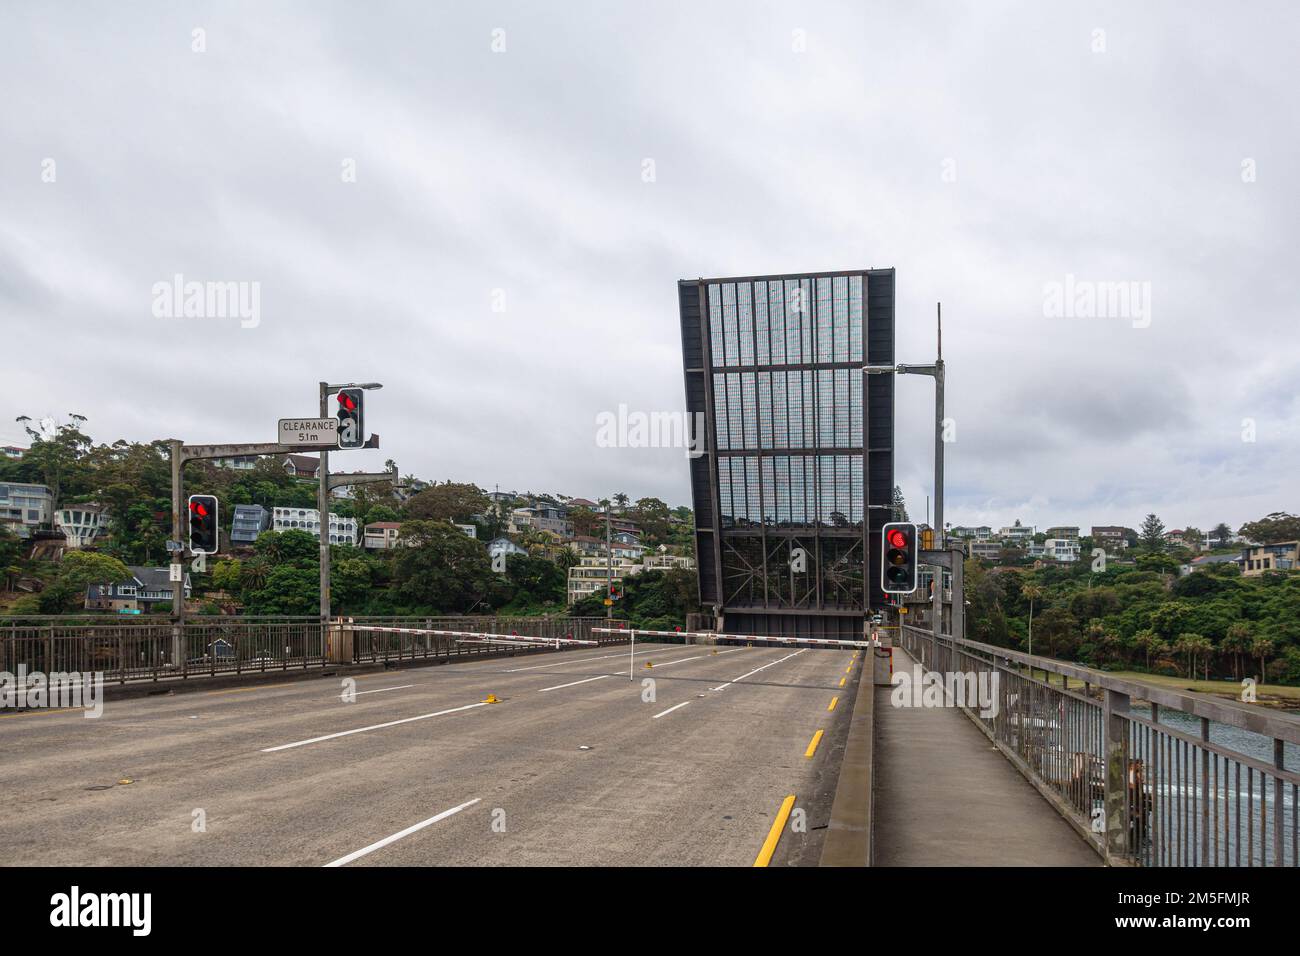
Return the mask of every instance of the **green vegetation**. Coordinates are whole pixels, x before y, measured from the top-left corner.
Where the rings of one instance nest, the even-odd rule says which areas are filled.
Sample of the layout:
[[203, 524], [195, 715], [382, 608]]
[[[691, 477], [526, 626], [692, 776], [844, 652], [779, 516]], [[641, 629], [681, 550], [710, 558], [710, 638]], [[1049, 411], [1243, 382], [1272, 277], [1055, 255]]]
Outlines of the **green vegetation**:
[[[331, 513], [356, 519], [359, 529], [374, 521], [403, 522], [400, 547], [374, 553], [347, 546], [331, 546], [331, 605], [338, 614], [429, 614], [501, 612], [516, 615], [566, 614], [566, 570], [578, 557], [546, 532], [527, 527], [510, 537], [529, 554], [509, 556], [501, 573], [494, 573], [484, 543], [505, 532], [513, 509], [526, 501], [494, 501], [477, 485], [447, 481], [432, 483], [403, 502], [388, 483], [357, 485], [352, 498], [331, 501]], [[0, 481], [40, 483], [52, 489], [56, 508], [95, 501], [109, 509], [110, 529], [90, 551], [67, 552], [60, 564], [43, 558], [24, 559], [25, 544], [0, 527], [0, 606], [2, 613], [60, 613], [80, 610], [87, 584], [108, 584], [129, 577], [128, 565], [160, 566], [169, 560], [165, 542], [171, 537], [171, 474], [166, 442], [93, 444], [81, 415], [71, 415], [68, 424], [45, 423], [39, 431], [22, 418], [32, 444], [21, 460], [0, 459]], [[193, 596], [204, 614], [315, 615], [319, 605], [319, 546], [314, 535], [292, 529], [282, 533], [264, 532], [253, 547], [211, 559], [205, 573], [191, 573]], [[214, 495], [219, 503], [224, 546], [236, 504], [315, 509], [318, 483], [287, 474], [280, 457], [265, 457], [251, 469], [222, 468], [209, 461], [186, 465], [185, 493]], [[612, 496], [620, 517], [638, 522], [648, 549], [664, 545], [679, 553], [693, 548], [692, 512], [647, 496], [634, 503], [623, 493]], [[578, 507], [571, 514], [576, 533], [604, 537], [604, 514]], [[646, 585], [646, 612], [662, 616], [678, 605], [650, 597], [655, 587]], [[475, 525], [478, 540], [469, 538], [453, 524]], [[528, 494], [533, 501], [559, 504], [556, 495]]]
[[[1244, 578], [1234, 564], [1215, 564], [1179, 577], [1179, 556], [1161, 553], [1140, 555], [1131, 565], [1111, 560], [1104, 571], [1092, 572], [1089, 561], [1046, 565], [1036, 570], [1016, 567], [989, 568], [974, 560], [967, 561], [968, 634], [975, 640], [1024, 650], [1029, 647], [1031, 602], [1033, 652], [1109, 670], [1129, 670], [1200, 679], [1252, 677], [1300, 685], [1300, 572], [1272, 572]], [[1144, 524], [1144, 538], [1155, 528]]]
[[[696, 572], [678, 569], [650, 571], [626, 578], [622, 581], [624, 596], [614, 604], [614, 620], [629, 622], [633, 627], [659, 630], [671, 630], [683, 624], [688, 613], [698, 611], [698, 586]], [[573, 604], [573, 616], [602, 616], [607, 612], [603, 602], [607, 592], [603, 589]]]

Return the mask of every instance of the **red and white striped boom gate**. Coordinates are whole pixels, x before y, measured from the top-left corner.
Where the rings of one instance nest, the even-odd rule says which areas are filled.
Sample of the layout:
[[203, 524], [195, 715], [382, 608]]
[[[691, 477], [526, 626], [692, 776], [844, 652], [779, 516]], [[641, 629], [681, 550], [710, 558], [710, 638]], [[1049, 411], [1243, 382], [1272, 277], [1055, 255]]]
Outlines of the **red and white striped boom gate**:
[[693, 637], [706, 639], [774, 643], [787, 645], [792, 644], [823, 646], [865, 648], [874, 646], [872, 641], [860, 640], [822, 639], [728, 634], [709, 631], [695, 632], [648, 630], [625, 628], [608, 628], [592, 627], [592, 633], [617, 634], [633, 634], [639, 636]]
[[370, 625], [346, 624], [348, 630], [387, 633], [395, 633], [428, 636], [443, 636], [457, 638], [460, 643], [490, 643], [535, 646], [596, 645], [597, 641], [568, 638], [545, 638], [514, 634], [506, 635], [490, 633], [416, 628], [410, 628]]

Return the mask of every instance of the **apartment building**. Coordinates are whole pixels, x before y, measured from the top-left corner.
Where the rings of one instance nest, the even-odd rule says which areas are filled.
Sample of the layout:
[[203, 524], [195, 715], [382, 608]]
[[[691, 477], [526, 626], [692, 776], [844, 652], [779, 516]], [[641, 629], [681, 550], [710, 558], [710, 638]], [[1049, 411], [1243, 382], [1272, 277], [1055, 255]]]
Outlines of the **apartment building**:
[[32, 530], [51, 521], [53, 506], [53, 496], [49, 488], [39, 484], [0, 482], [0, 524], [4, 524], [12, 533], [21, 538], [28, 538]]
[[1080, 537], [1080, 526], [1054, 526], [1048, 528], [1045, 533], [1048, 539], [1068, 540], [1072, 540], [1077, 542]]
[[1020, 547], [1026, 547], [1033, 539], [1036, 533], [1036, 527], [1020, 525], [1017, 521], [1016, 525], [999, 528], [998, 537], [1002, 540], [1006, 540]]
[[400, 534], [401, 522], [382, 521], [370, 523], [364, 526], [363, 547], [367, 550], [390, 550], [397, 546], [398, 539]]
[[[321, 534], [319, 509], [274, 507], [272, 514], [272, 529], [277, 532], [292, 530], [304, 530], [319, 539]], [[358, 530], [356, 518], [344, 517], [331, 513], [329, 517], [328, 542], [332, 544], [355, 546], [358, 542]]]
[[1262, 545], [1250, 546], [1244, 549], [1242, 559], [1242, 573], [1246, 576], [1257, 576], [1270, 571], [1284, 571], [1293, 570], [1300, 566], [1300, 541], [1289, 541]]
[[1090, 533], [1095, 545], [1103, 547], [1109, 552], [1113, 553], [1128, 547], [1129, 539], [1137, 535], [1124, 526], [1091, 526]]
[[55, 513], [55, 526], [63, 532], [67, 549], [77, 550], [93, 545], [99, 539], [108, 534], [110, 519], [107, 510], [98, 504], [88, 503], [68, 506]]
[[235, 504], [230, 535], [231, 546], [251, 546], [270, 525], [270, 514], [263, 506], [255, 504]]
[[567, 583], [567, 603], [572, 604], [581, 599], [604, 589], [611, 580], [611, 568], [613, 583], [620, 583], [627, 577], [639, 573], [642, 569], [641, 565], [628, 558], [617, 557], [609, 561], [603, 556], [582, 557], [578, 564], [569, 569]]
[[969, 557], [985, 560], [997, 560], [1000, 556], [1003, 547], [1000, 542], [992, 540], [979, 540], [974, 538], [967, 540], [967, 553]]
[[993, 533], [992, 528], [988, 526], [955, 526], [948, 529], [948, 537], [968, 541], [988, 541], [992, 539]]

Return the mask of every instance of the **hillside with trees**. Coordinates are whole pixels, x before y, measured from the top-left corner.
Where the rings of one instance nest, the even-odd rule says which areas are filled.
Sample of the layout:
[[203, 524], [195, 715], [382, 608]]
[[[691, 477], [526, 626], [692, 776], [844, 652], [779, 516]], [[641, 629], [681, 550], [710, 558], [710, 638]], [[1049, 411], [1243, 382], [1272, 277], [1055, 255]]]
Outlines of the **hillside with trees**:
[[[1033, 652], [1111, 670], [1134, 670], [1188, 677], [1236, 679], [1253, 677], [1279, 683], [1300, 684], [1300, 571], [1270, 572], [1245, 577], [1234, 562], [1214, 564], [1182, 574], [1188, 554], [1163, 550], [1157, 520], [1143, 525], [1142, 536], [1146, 544], [1131, 562], [1111, 560], [1098, 572], [1087, 559], [1071, 563], [1039, 562], [1040, 567], [992, 566], [968, 559], [965, 570], [968, 607], [967, 632], [971, 639], [1027, 651], [1032, 636]], [[1245, 525], [1263, 540], [1295, 539], [1294, 518], [1282, 513]]]

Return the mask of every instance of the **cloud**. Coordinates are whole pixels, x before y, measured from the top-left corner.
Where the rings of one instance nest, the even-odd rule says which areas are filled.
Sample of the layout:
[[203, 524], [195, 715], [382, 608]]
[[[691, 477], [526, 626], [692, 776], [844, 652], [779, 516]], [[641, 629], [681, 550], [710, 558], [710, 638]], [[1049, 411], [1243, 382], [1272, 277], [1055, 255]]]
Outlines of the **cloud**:
[[[311, 412], [318, 381], [383, 380], [366, 414], [384, 448], [348, 458], [347, 468], [378, 468], [390, 456], [408, 473], [599, 497], [617, 490], [687, 502], [687, 467], [677, 451], [597, 448], [594, 416], [624, 403], [647, 411], [680, 409], [683, 397], [675, 281], [685, 277], [879, 266], [897, 267], [899, 360], [932, 358], [934, 301], [944, 301], [949, 410], [959, 431], [947, 454], [948, 518], [956, 522], [1133, 523], [1154, 509], [1172, 525], [1238, 523], [1275, 508], [1294, 508], [1297, 467], [1295, 207], [1300, 136], [1290, 44], [1300, 13], [1278, 2], [1250, 19], [1211, 7], [1098, 8], [1085, 14], [1016, 3], [869, 8], [853, 3], [669, 3], [646, 7], [594, 3], [385, 6], [381, 11], [322, 4], [134, 5], [106, 21], [75, 5], [12, 11], [1, 39], [0, 317], [7, 335], [0, 440], [17, 441], [13, 416], [84, 410], [95, 438], [269, 441], [277, 417]], [[180, 272], [190, 279], [260, 282], [263, 317], [256, 330], [218, 319], [161, 321], [150, 314], [150, 287]], [[1045, 317], [1043, 287], [1066, 278], [1151, 283], [1152, 323]], [[930, 383], [899, 382], [897, 477], [917, 514], [930, 487]], [[1258, 420], [1257, 441], [1242, 442], [1242, 419]], [[56, 160], [56, 182], [41, 181], [46, 158]], [[192, 52], [194, 29], [205, 30], [206, 52]]]

